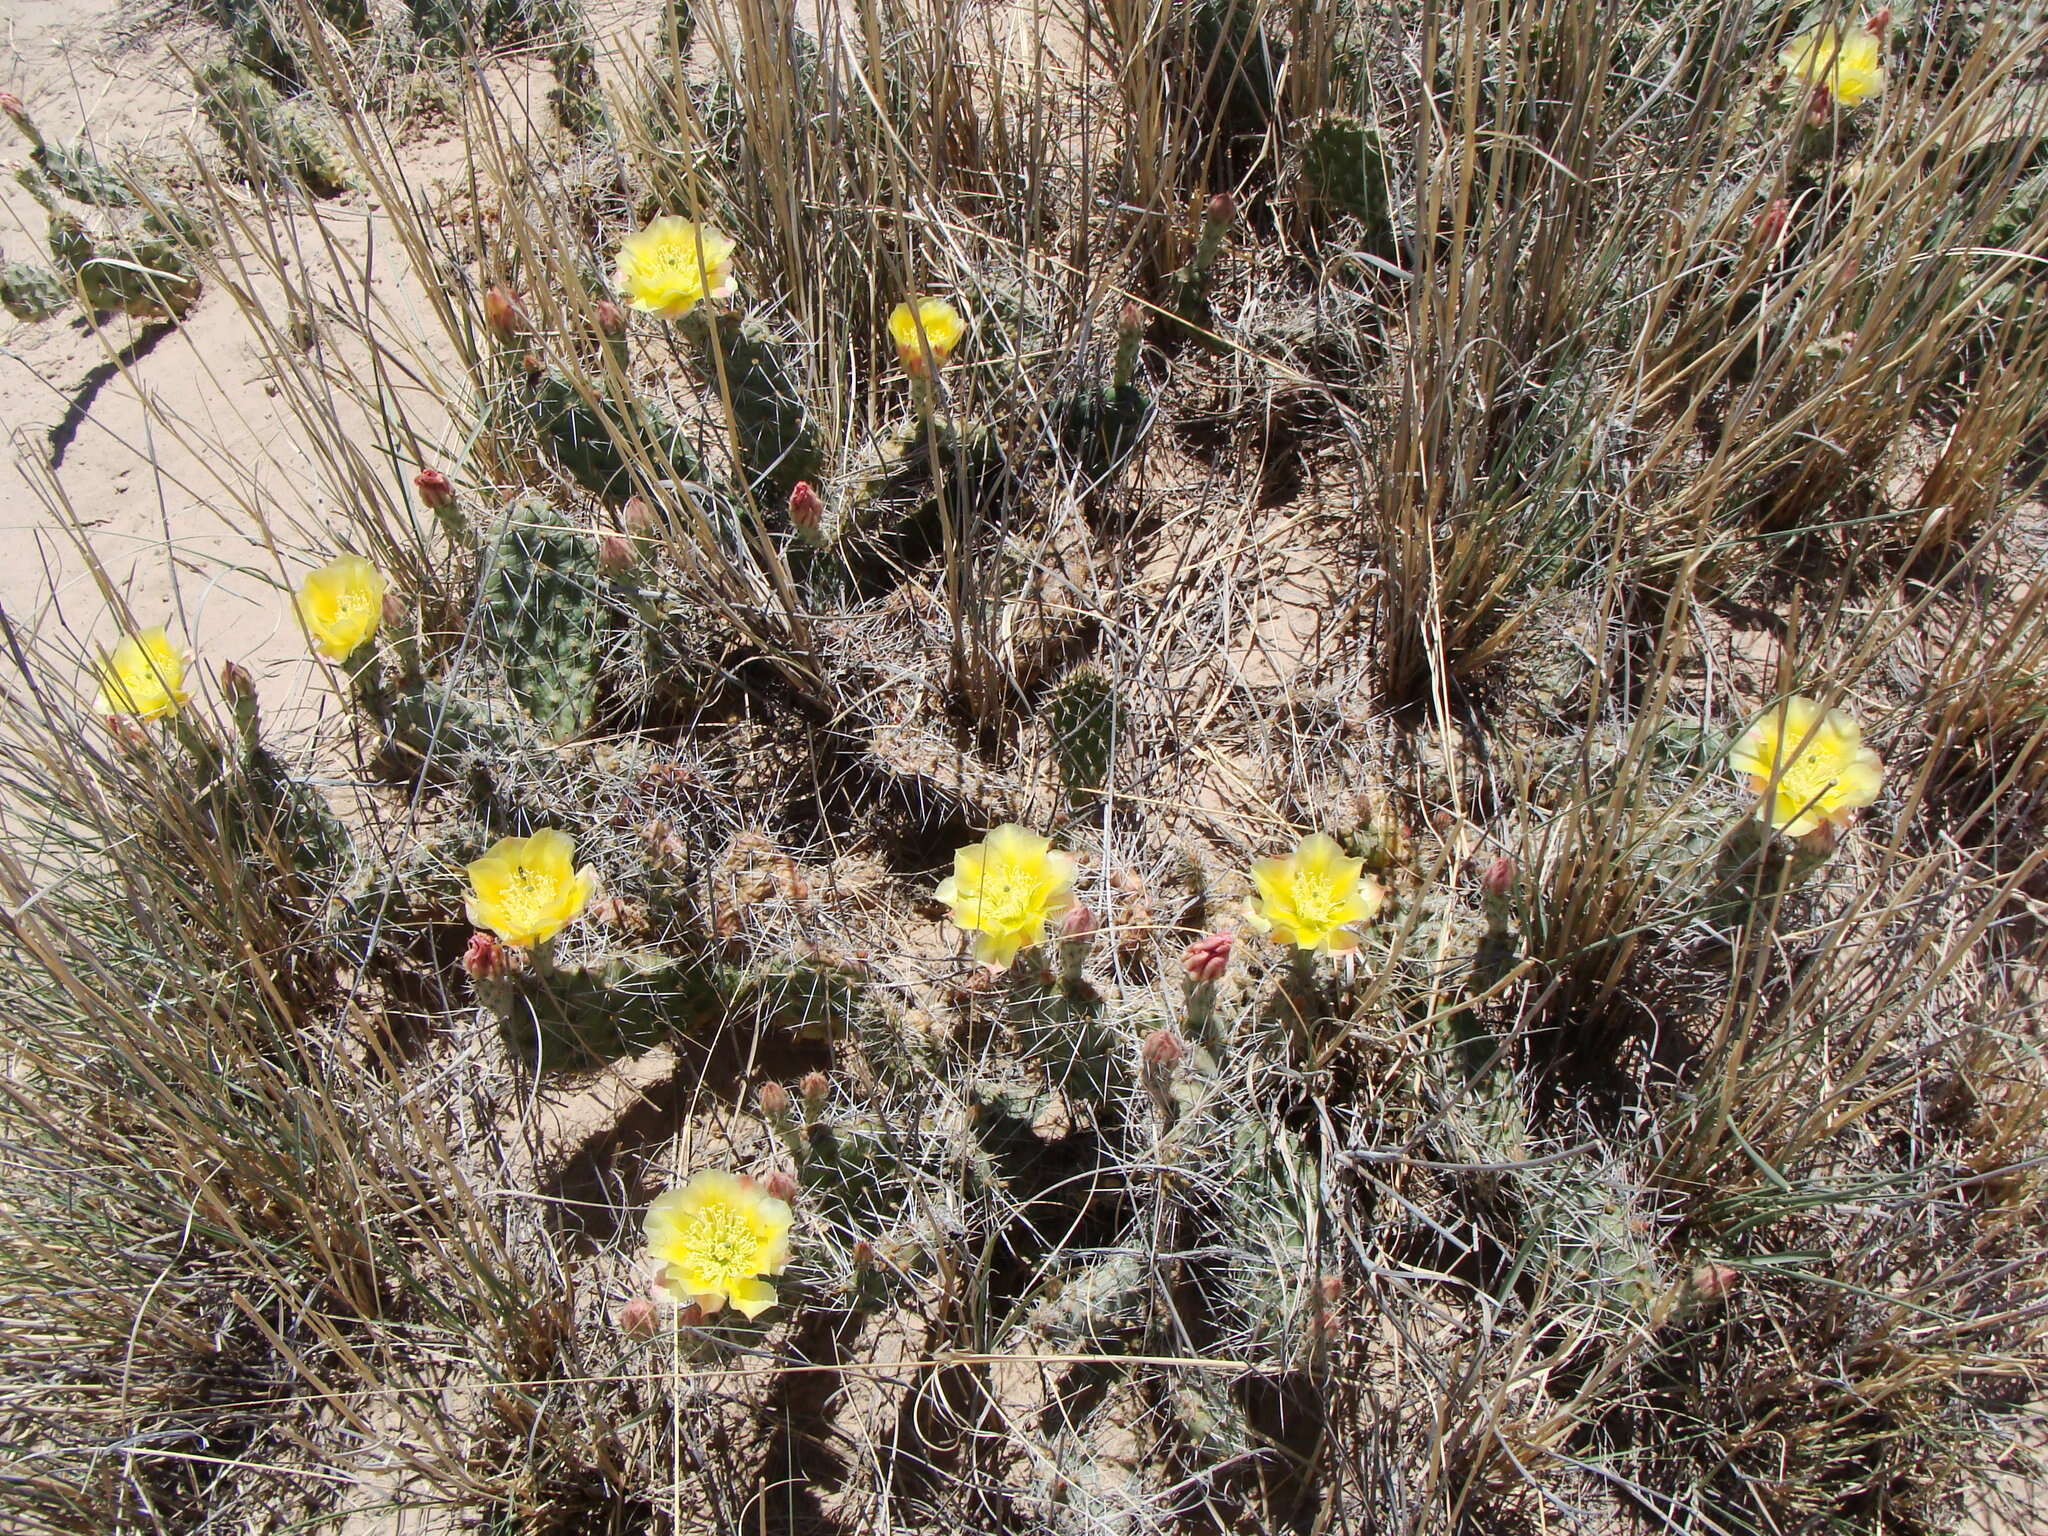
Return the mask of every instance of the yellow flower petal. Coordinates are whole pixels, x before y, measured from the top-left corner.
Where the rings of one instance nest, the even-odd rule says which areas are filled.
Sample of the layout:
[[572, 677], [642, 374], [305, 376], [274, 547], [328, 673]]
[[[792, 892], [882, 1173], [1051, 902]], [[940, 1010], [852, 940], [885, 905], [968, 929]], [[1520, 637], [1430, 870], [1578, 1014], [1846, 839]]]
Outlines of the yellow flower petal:
[[899, 303], [888, 318], [888, 328], [902, 367], [911, 376], [922, 376], [928, 371], [926, 352], [928, 346], [931, 363], [942, 369], [967, 332], [965, 321], [951, 304], [942, 299], [924, 298], [913, 302]]
[[594, 872], [574, 867], [574, 842], [559, 829], [545, 829], [528, 838], [503, 838], [466, 869], [470, 887], [464, 908], [472, 924], [493, 930], [506, 943], [531, 946], [549, 939], [579, 916], [597, 890]]
[[1883, 40], [1863, 26], [1845, 31], [1837, 26], [1825, 24], [1808, 29], [1792, 40], [1778, 58], [1780, 64], [1792, 78], [1809, 87], [1824, 87], [1843, 107], [1854, 107], [1880, 94], [1885, 84]]
[[628, 238], [620, 246], [614, 284], [632, 308], [667, 319], [680, 319], [706, 300], [727, 297], [735, 286], [731, 260], [736, 243], [714, 227], [678, 217], [664, 215]]
[[1007, 969], [1021, 949], [1044, 941], [1049, 924], [1073, 907], [1076, 867], [1072, 856], [1052, 849], [1048, 839], [1013, 823], [995, 828], [983, 842], [956, 851], [953, 875], [941, 883], [936, 894], [950, 907], [955, 924], [976, 934], [972, 951], [978, 961], [998, 970]]
[[1862, 744], [1859, 724], [1843, 710], [1827, 710], [1810, 698], [1792, 697], [1765, 714], [1741, 734], [1728, 753], [1729, 763], [1765, 801], [1761, 809], [1773, 825], [1793, 838], [1806, 835], [1828, 820], [1845, 825], [1853, 811], [1874, 802], [1881, 790], [1882, 764], [1876, 753]]
[[104, 653], [94, 668], [98, 684], [94, 706], [96, 713], [154, 719], [168, 717], [191, 698], [184, 686], [185, 658], [171, 643], [163, 627], [157, 626], [125, 636], [111, 651]]
[[660, 1267], [661, 1283], [670, 1294], [694, 1300], [709, 1316], [730, 1302], [751, 1317], [775, 1302], [775, 1291], [760, 1278], [780, 1271], [787, 1262], [792, 1214], [788, 1205], [749, 1182], [719, 1170], [701, 1170], [681, 1188], [668, 1191], [651, 1203], [643, 1224], [651, 1255]]
[[743, 1279], [734, 1283], [728, 1293], [728, 1302], [750, 1320], [777, 1303], [778, 1297], [774, 1286], [761, 1279]]
[[315, 648], [333, 660], [344, 661], [372, 637], [380, 623], [387, 584], [383, 575], [365, 558], [346, 554], [307, 575], [297, 595], [297, 609]]
[[1359, 941], [1345, 926], [1376, 916], [1385, 896], [1378, 882], [1362, 875], [1364, 860], [1345, 855], [1341, 845], [1323, 833], [1307, 836], [1287, 858], [1256, 860], [1250, 870], [1256, 894], [1248, 915], [1253, 926], [1282, 942], [1304, 950], [1347, 950]]

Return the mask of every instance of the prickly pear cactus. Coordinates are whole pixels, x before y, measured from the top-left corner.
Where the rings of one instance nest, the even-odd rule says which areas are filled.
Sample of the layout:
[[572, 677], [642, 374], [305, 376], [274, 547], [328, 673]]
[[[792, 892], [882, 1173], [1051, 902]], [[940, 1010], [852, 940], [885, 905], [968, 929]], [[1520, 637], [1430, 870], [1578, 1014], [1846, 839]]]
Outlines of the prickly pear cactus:
[[808, 584], [822, 595], [875, 596], [887, 591], [940, 550], [948, 510], [959, 527], [994, 515], [1012, 484], [1008, 462], [994, 433], [980, 423], [957, 424], [939, 417], [929, 423], [909, 422], [883, 442], [861, 474], [832, 498], [832, 509], [816, 536], [814, 554], [802, 564]]
[[[561, 374], [549, 372], [530, 379], [526, 401], [529, 418], [543, 450], [577, 483], [610, 505], [622, 505], [635, 491], [632, 462], [621, 449], [606, 418]], [[608, 412], [627, 441], [645, 453], [657, 478], [695, 480], [702, 474], [694, 451], [686, 437], [661, 412], [645, 402], [630, 400], [609, 405]]]
[[823, 464], [822, 450], [787, 351], [772, 329], [759, 317], [714, 316], [700, 306], [681, 326], [692, 341], [698, 368], [708, 387], [728, 400], [737, 444], [753, 487], [779, 507], [797, 481], [816, 480]]
[[548, 96], [557, 120], [566, 132], [579, 139], [601, 134], [607, 126], [596, 65], [588, 31], [577, 16], [550, 51], [549, 60], [555, 84]]
[[701, 1038], [723, 1018], [724, 991], [714, 970], [701, 963], [652, 951], [622, 953], [588, 965], [561, 966], [530, 964], [497, 976], [479, 975], [475, 980], [478, 998], [498, 1021], [512, 1055], [537, 1073], [590, 1069], [648, 1049], [674, 1034]]
[[73, 291], [55, 271], [32, 262], [0, 261], [0, 307], [17, 319], [28, 322], [37, 322], [53, 317], [73, 302]]
[[92, 312], [124, 312], [132, 315], [181, 317], [195, 302], [201, 289], [198, 275], [177, 237], [153, 234], [130, 241], [97, 238], [76, 215], [61, 210], [50, 215], [48, 241], [57, 268], [76, 279], [87, 306]]
[[1312, 213], [1325, 210], [1352, 215], [1365, 226], [1366, 248], [1386, 258], [1393, 253], [1388, 166], [1379, 131], [1348, 115], [1328, 114], [1309, 127], [1301, 142], [1299, 187], [1304, 202]]
[[571, 740], [589, 727], [595, 709], [601, 640], [613, 613], [602, 592], [596, 545], [587, 533], [570, 525], [546, 502], [527, 497], [508, 508], [505, 531], [488, 568], [483, 595], [487, 639], [499, 656], [512, 694], [546, 734], [556, 740]]
[[301, 184], [317, 197], [334, 196], [348, 187], [348, 175], [341, 154], [307, 118], [307, 108], [284, 102], [270, 82], [243, 65], [223, 60], [204, 65], [195, 76], [201, 111], [248, 179], [259, 184]]
[[1112, 678], [1097, 664], [1077, 665], [1052, 691], [1047, 702], [1047, 722], [1051, 740], [1052, 754], [1070, 798], [1080, 801], [1093, 797], [1109, 784], [1115, 747], [1124, 719], [1124, 710]]

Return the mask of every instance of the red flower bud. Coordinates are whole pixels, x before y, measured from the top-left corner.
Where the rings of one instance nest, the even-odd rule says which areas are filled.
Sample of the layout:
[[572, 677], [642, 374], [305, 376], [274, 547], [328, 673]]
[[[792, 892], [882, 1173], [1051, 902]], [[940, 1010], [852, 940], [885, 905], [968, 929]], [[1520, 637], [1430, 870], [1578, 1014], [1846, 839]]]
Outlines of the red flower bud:
[[627, 534], [638, 540], [648, 540], [658, 532], [658, 521], [654, 509], [643, 497], [636, 495], [629, 498], [621, 513], [622, 524]]
[[1205, 208], [1205, 216], [1210, 222], [1218, 224], [1228, 224], [1234, 221], [1236, 214], [1236, 207], [1234, 199], [1228, 191], [1219, 191], [1210, 198]]
[[619, 533], [609, 532], [599, 536], [597, 557], [600, 570], [607, 576], [618, 577], [631, 570], [638, 563], [638, 552], [633, 542]]
[[493, 933], [477, 932], [471, 938], [461, 961], [462, 968], [473, 981], [485, 981], [501, 978], [511, 970], [511, 962], [503, 944]]
[[1504, 898], [1514, 886], [1519, 876], [1519, 866], [1513, 857], [1504, 855], [1492, 861], [1483, 873], [1481, 879], [1482, 890], [1487, 897], [1495, 899]]
[[250, 702], [256, 696], [253, 678], [246, 668], [231, 660], [223, 663], [220, 674], [220, 684], [223, 695], [232, 706], [239, 706]]
[[1205, 983], [1219, 981], [1227, 968], [1235, 937], [1227, 932], [1217, 932], [1206, 936], [1190, 944], [1184, 953], [1183, 964], [1187, 974], [1195, 981]]
[[1141, 1061], [1148, 1075], [1169, 1075], [1185, 1057], [1185, 1045], [1169, 1030], [1162, 1028], [1147, 1034], [1141, 1045]]
[[1866, 30], [1875, 37], [1883, 40], [1893, 18], [1893, 12], [1891, 6], [1884, 6], [1871, 15], [1865, 23]]
[[1691, 1287], [1699, 1297], [1709, 1301], [1723, 1300], [1734, 1290], [1740, 1280], [1740, 1272], [1725, 1263], [1712, 1262], [1696, 1266], [1691, 1275]]
[[791, 1098], [786, 1088], [780, 1083], [771, 1081], [763, 1084], [758, 1091], [759, 1106], [763, 1115], [771, 1120], [780, 1120], [788, 1115], [791, 1104]]
[[875, 1249], [868, 1239], [859, 1239], [854, 1244], [851, 1251], [852, 1267], [859, 1273], [873, 1268], [875, 1261]]
[[403, 625], [409, 611], [405, 601], [396, 591], [386, 591], [380, 606], [381, 619], [384, 624], [395, 628]]
[[764, 1175], [760, 1182], [763, 1192], [773, 1198], [789, 1203], [797, 1199], [798, 1185], [795, 1176], [786, 1170], [777, 1168]]
[[11, 92], [0, 91], [0, 112], [19, 123], [25, 123], [28, 115], [22, 99], [17, 95]]
[[455, 490], [448, 476], [438, 469], [426, 468], [418, 472], [414, 478], [414, 483], [423, 504], [430, 510], [442, 510], [452, 505], [455, 499]]
[[1813, 127], [1818, 128], [1826, 126], [1832, 115], [1832, 93], [1824, 83], [1815, 87], [1810, 98], [1807, 113], [1809, 124]]
[[617, 1319], [620, 1330], [629, 1337], [637, 1339], [651, 1338], [657, 1330], [658, 1314], [654, 1302], [646, 1297], [635, 1297], [622, 1307]]
[[805, 1076], [798, 1086], [807, 1110], [814, 1118], [822, 1110], [829, 1095], [829, 1081], [823, 1073], [814, 1071]]
[[798, 481], [791, 491], [788, 503], [788, 513], [792, 525], [798, 529], [814, 531], [821, 526], [826, 510], [820, 495], [809, 481]]
[[619, 337], [625, 334], [627, 327], [627, 313], [617, 302], [607, 298], [599, 300], [594, 307], [594, 316], [598, 329], [608, 337]]
[[1099, 924], [1093, 911], [1083, 902], [1076, 901], [1068, 908], [1061, 921], [1061, 937], [1068, 941], [1084, 941], [1097, 931]]
[[1126, 301], [1119, 313], [1118, 322], [1118, 333], [1127, 335], [1141, 331], [1144, 323], [1142, 311], [1134, 301]]
[[1781, 197], [1772, 200], [1758, 217], [1756, 228], [1758, 243], [1767, 248], [1774, 248], [1781, 242], [1789, 224], [1789, 200]]

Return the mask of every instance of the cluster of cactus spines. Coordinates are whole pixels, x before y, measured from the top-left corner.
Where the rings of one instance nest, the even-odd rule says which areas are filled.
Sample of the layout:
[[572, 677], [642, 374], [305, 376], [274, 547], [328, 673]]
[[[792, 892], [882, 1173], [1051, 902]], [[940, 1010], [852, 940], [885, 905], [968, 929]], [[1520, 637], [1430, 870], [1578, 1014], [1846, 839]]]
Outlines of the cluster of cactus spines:
[[1194, 251], [1172, 281], [1173, 317], [1181, 334], [1200, 339], [1212, 338], [1215, 318], [1210, 295], [1211, 281], [1229, 231], [1236, 218], [1236, 203], [1228, 192], [1217, 192], [1205, 204]]
[[1010, 467], [996, 434], [982, 423], [935, 416], [923, 422], [908, 421], [882, 441], [864, 470], [831, 499], [792, 496], [789, 515], [800, 537], [827, 558], [810, 563], [811, 580], [822, 587], [848, 586], [860, 597], [880, 595], [940, 549], [948, 514], [958, 527], [987, 512], [1009, 483]]
[[235, 729], [238, 747], [229, 773], [212, 777], [206, 788], [215, 801], [217, 823], [228, 846], [247, 852], [259, 852], [275, 866], [301, 871], [338, 868], [350, 844], [346, 833], [318, 791], [292, 776], [281, 759], [262, 742], [259, 707], [253, 678], [242, 666], [230, 661], [222, 666], [220, 683]]
[[128, 239], [97, 238], [77, 215], [61, 209], [50, 213], [48, 240], [56, 268], [74, 279], [88, 309], [94, 313], [120, 312], [142, 317], [181, 318], [198, 298], [202, 283], [183, 241], [177, 236], [147, 229]]
[[590, 35], [581, 15], [573, 13], [566, 18], [560, 35], [548, 52], [553, 84], [548, 98], [558, 123], [569, 134], [579, 139], [602, 135], [608, 124]]
[[881, 1213], [891, 1210], [904, 1183], [905, 1167], [901, 1131], [869, 1117], [830, 1115], [830, 1083], [820, 1072], [806, 1075], [795, 1098], [779, 1083], [764, 1084], [758, 1099], [764, 1120], [796, 1165], [799, 1186], [840, 1229], [860, 1233]]
[[1062, 422], [1062, 441], [1082, 466], [1091, 486], [1101, 486], [1125, 464], [1140, 442], [1152, 418], [1152, 402], [1136, 381], [1144, 324], [1142, 314], [1135, 303], [1126, 303], [1119, 315], [1116, 348], [1110, 382], [1106, 388], [1089, 384], [1069, 401]]
[[603, 411], [588, 401], [572, 379], [558, 371], [541, 369], [528, 374], [519, 388], [528, 419], [543, 451], [564, 473], [609, 506], [622, 506], [637, 490], [633, 460], [622, 449], [615, 431], [648, 457], [657, 478], [695, 481], [702, 474], [690, 440], [656, 406], [629, 395], [612, 397]]
[[1311, 211], [1326, 209], [1353, 216], [1363, 225], [1364, 249], [1387, 259], [1394, 254], [1388, 164], [1379, 130], [1352, 116], [1334, 113], [1323, 116], [1306, 130], [1300, 148], [1300, 190]]
[[779, 505], [798, 482], [816, 481], [823, 466], [823, 452], [814, 420], [805, 402], [786, 346], [761, 316], [713, 315], [709, 306], [700, 306], [679, 324], [693, 342], [693, 354], [707, 387], [728, 403], [735, 444], [752, 488], [772, 505]]
[[503, 944], [487, 932], [474, 935], [462, 962], [481, 1004], [496, 1019], [513, 1056], [537, 1073], [583, 1070], [644, 1051], [669, 1038], [708, 1039], [725, 1017], [732, 986], [720, 969], [695, 958], [681, 958], [652, 950], [630, 951], [587, 963], [559, 965], [545, 951], [529, 954]]
[[128, 178], [104, 165], [86, 144], [61, 145], [48, 143], [31, 118], [19, 96], [0, 91], [0, 110], [30, 144], [30, 161], [48, 183], [65, 196], [90, 205], [107, 208], [131, 207], [138, 200]]
[[296, 102], [287, 103], [268, 80], [242, 63], [220, 59], [200, 67], [195, 76], [201, 111], [245, 176], [255, 184], [301, 185], [318, 198], [337, 195], [350, 185], [345, 159], [325, 135], [305, 119]]
[[1088, 803], [1109, 785], [1116, 747], [1127, 715], [1113, 679], [1098, 664], [1084, 663], [1071, 670], [1052, 690], [1047, 701], [1046, 713], [1052, 756], [1070, 800], [1079, 805]]
[[74, 298], [73, 289], [52, 269], [33, 262], [5, 260], [0, 262], [0, 306], [16, 319], [28, 322], [37, 322], [51, 318], [70, 305]]
[[511, 694], [547, 736], [557, 740], [573, 739], [587, 729], [595, 712], [602, 636], [615, 616], [603, 592], [596, 543], [542, 499], [525, 497], [507, 508], [505, 529], [492, 555], [482, 592], [485, 638], [499, 656]]

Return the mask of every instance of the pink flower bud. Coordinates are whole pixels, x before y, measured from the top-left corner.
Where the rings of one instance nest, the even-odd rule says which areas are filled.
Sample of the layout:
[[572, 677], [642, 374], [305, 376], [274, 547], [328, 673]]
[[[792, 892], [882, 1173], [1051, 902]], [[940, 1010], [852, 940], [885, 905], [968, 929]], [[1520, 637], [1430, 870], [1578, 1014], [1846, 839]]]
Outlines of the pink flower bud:
[[761, 1190], [770, 1197], [789, 1203], [794, 1202], [798, 1193], [798, 1185], [795, 1176], [787, 1170], [777, 1168], [764, 1175], [760, 1182]]
[[851, 1251], [852, 1266], [856, 1272], [864, 1272], [873, 1268], [875, 1263], [875, 1249], [868, 1239], [859, 1239], [854, 1244]]
[[530, 323], [525, 311], [512, 291], [503, 284], [494, 284], [486, 292], [483, 303], [485, 324], [504, 341], [513, 341], [525, 336], [530, 330]]
[[1201, 984], [1219, 981], [1226, 972], [1235, 937], [1227, 932], [1217, 932], [1206, 936], [1190, 944], [1184, 953], [1183, 962], [1184, 968], [1189, 977]]
[[814, 1118], [821, 1112], [829, 1095], [829, 1081], [823, 1073], [814, 1071], [805, 1076], [800, 1082], [799, 1089], [808, 1113]]
[[1148, 1075], [1169, 1075], [1185, 1057], [1185, 1047], [1179, 1038], [1169, 1030], [1162, 1028], [1147, 1034], [1141, 1045], [1141, 1061]]
[[1093, 911], [1083, 902], [1076, 901], [1068, 908], [1061, 921], [1061, 936], [1063, 940], [1076, 942], [1085, 941], [1099, 929], [1099, 923]]
[[1117, 325], [1120, 334], [1129, 335], [1142, 331], [1144, 322], [1142, 311], [1134, 301], [1126, 301], [1119, 313]]
[[1810, 98], [1807, 113], [1808, 122], [1813, 127], [1818, 128], [1826, 126], [1832, 115], [1832, 93], [1824, 83], [1815, 87]]
[[599, 300], [594, 307], [594, 317], [598, 328], [605, 336], [617, 338], [626, 334], [628, 318], [624, 308], [609, 298]]
[[1498, 900], [1505, 897], [1514, 887], [1519, 876], [1519, 868], [1516, 860], [1510, 856], [1503, 855], [1491, 862], [1483, 873], [1481, 879], [1482, 890], [1487, 897]]
[[638, 562], [638, 552], [633, 542], [621, 534], [609, 531], [599, 537], [597, 556], [600, 569], [606, 576], [617, 577], [631, 571]]
[[462, 969], [474, 981], [498, 980], [510, 972], [511, 962], [504, 945], [493, 933], [478, 932], [473, 934], [461, 961]]
[[1698, 1265], [1691, 1274], [1691, 1286], [1698, 1296], [1709, 1301], [1722, 1301], [1733, 1291], [1740, 1281], [1740, 1272], [1728, 1264], [1715, 1262]]
[[762, 1115], [771, 1120], [781, 1120], [789, 1114], [792, 1101], [787, 1090], [781, 1083], [770, 1081], [762, 1085], [758, 1093], [758, 1102]]
[[1883, 40], [1893, 18], [1893, 12], [1891, 6], [1884, 6], [1871, 15], [1865, 23], [1866, 30], [1873, 36]]
[[624, 1305], [619, 1312], [617, 1322], [621, 1332], [634, 1339], [645, 1339], [653, 1337], [658, 1328], [658, 1314], [654, 1302], [646, 1297], [635, 1297]]
[[1773, 198], [1758, 217], [1756, 231], [1759, 244], [1767, 248], [1775, 248], [1783, 238], [1789, 224], [1789, 200], [1783, 197]]
[[655, 536], [659, 526], [657, 517], [653, 508], [643, 497], [636, 495], [629, 498], [621, 513], [622, 526], [627, 534], [637, 540], [646, 540]]
[[396, 628], [402, 626], [407, 618], [409, 610], [405, 601], [397, 591], [386, 591], [380, 605], [380, 613], [382, 624]]
[[788, 513], [792, 525], [801, 530], [816, 531], [821, 525], [826, 511], [822, 498], [809, 481], [798, 481], [791, 491], [788, 503]]
[[455, 490], [448, 476], [438, 469], [426, 468], [418, 472], [414, 478], [414, 484], [423, 504], [430, 510], [442, 510], [453, 505], [455, 498]]
[[1228, 191], [1219, 191], [1210, 198], [1205, 208], [1205, 216], [1211, 223], [1228, 225], [1236, 218], [1236, 207], [1234, 199]]
[[11, 92], [0, 91], [0, 112], [20, 124], [26, 124], [28, 117], [25, 105], [19, 96]]

